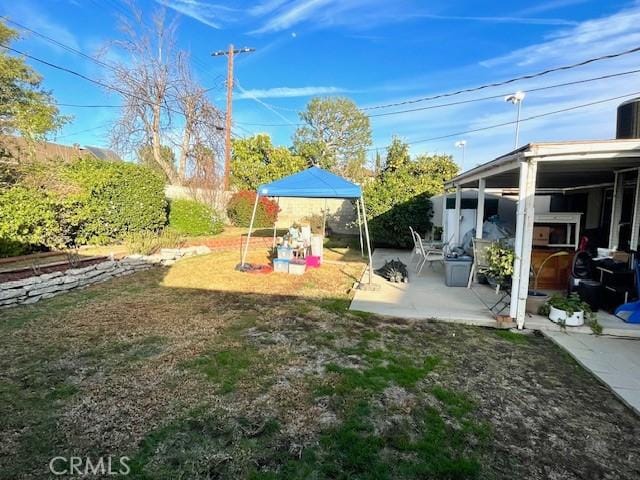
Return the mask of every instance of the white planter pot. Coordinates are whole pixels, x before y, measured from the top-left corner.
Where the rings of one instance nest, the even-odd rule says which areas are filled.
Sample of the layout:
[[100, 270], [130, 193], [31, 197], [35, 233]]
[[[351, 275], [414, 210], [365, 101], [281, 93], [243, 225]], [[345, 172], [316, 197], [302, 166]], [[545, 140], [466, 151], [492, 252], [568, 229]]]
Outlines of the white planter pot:
[[567, 326], [582, 326], [584, 323], [584, 311], [579, 311], [570, 316], [567, 316], [567, 312], [563, 310], [550, 306], [549, 319], [555, 323], [563, 323]]

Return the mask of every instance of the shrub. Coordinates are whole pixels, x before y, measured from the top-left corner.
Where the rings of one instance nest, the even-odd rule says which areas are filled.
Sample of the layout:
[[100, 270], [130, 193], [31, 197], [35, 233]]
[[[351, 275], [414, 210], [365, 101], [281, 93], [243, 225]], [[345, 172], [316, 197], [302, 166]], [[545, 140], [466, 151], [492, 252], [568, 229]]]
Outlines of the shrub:
[[141, 231], [129, 233], [125, 238], [125, 243], [129, 252], [144, 255], [150, 255], [156, 252], [161, 248], [181, 248], [184, 244], [184, 237], [174, 230], [167, 228], [160, 231]]
[[108, 162], [96, 159], [86, 158], [74, 162], [65, 168], [65, 176], [80, 188], [80, 192], [71, 196], [70, 201], [77, 202], [77, 243], [105, 243], [115, 239], [124, 238], [128, 233], [146, 230], [154, 231], [163, 227], [166, 222], [166, 202], [164, 196], [164, 183], [161, 177], [147, 167], [121, 162]]
[[[234, 194], [230, 200], [227, 207], [227, 214], [232, 224], [236, 226], [245, 227], [249, 226], [255, 201], [256, 193], [252, 191], [241, 191]], [[260, 197], [254, 223], [254, 227], [268, 227], [273, 226], [277, 219], [277, 216], [280, 210], [276, 202], [265, 197]]]
[[366, 211], [372, 240], [376, 245], [407, 248], [413, 245], [409, 229], [409, 225], [421, 234], [431, 230], [432, 205], [429, 197], [443, 192], [443, 182], [457, 173], [457, 167], [448, 156], [419, 156], [412, 160], [403, 154], [391, 159], [388, 154], [385, 168], [365, 188]]
[[171, 201], [169, 207], [169, 226], [177, 232], [187, 235], [214, 235], [223, 231], [224, 225], [220, 214], [213, 208], [203, 203], [197, 201], [186, 199], [177, 199]]
[[60, 206], [53, 197], [39, 190], [26, 188], [19, 186], [15, 186], [6, 190], [0, 190], [0, 257], [20, 255], [38, 249], [62, 246], [63, 240], [61, 227], [58, 221]]

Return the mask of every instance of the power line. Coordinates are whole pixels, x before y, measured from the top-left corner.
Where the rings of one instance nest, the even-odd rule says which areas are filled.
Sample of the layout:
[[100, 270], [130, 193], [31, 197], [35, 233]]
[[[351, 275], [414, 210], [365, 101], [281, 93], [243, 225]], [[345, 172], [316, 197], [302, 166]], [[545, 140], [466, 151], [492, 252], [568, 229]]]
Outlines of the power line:
[[531, 79], [546, 75], [555, 72], [568, 70], [596, 62], [628, 55], [640, 51], [640, 46], [620, 52], [592, 58], [576, 63], [548, 69], [535, 73], [521, 76], [498, 82], [491, 83], [459, 90], [451, 92], [399, 102], [361, 108], [361, 110], [369, 110], [386, 108], [394, 106], [398, 106], [432, 100], [440, 98], [448, 97], [494, 87], [513, 83], [518, 81]]
[[300, 125], [294, 123], [290, 121], [280, 113], [274, 109], [268, 104], [246, 90], [242, 87], [238, 80], [236, 80], [236, 84], [239, 90], [253, 100], [261, 105], [265, 108], [273, 113], [283, 120], [288, 123], [289, 126], [295, 126]]
[[[421, 107], [396, 111], [367, 115], [371, 118], [395, 115], [419, 111], [443, 108], [447, 107], [460, 105], [502, 98], [510, 92], [482, 97]], [[547, 90], [586, 83], [628, 75], [640, 73], [640, 68], [634, 70], [626, 71], [578, 80], [549, 85], [530, 89], [527, 89], [527, 93]], [[288, 126], [292, 124], [277, 124], [237, 122], [235, 123], [251, 126], [279, 127]], [[304, 124], [299, 123], [294, 126], [299, 126]]]
[[[622, 95], [600, 100], [552, 111], [523, 118], [519, 120], [520, 123], [537, 119], [582, 108], [604, 103], [632, 96], [640, 95], [640, 92], [633, 92]], [[445, 139], [462, 135], [479, 132], [501, 127], [515, 124], [517, 121], [510, 121], [478, 128], [452, 133], [434, 137], [411, 141], [405, 142], [410, 145]], [[379, 146], [366, 149], [367, 152], [376, 150], [384, 147]]]
[[[507, 92], [505, 93], [472, 99], [465, 100], [410, 109], [374, 114], [370, 114], [369, 117], [378, 117], [394, 115], [426, 110], [434, 109], [489, 100], [506, 97], [505, 96], [513, 92]], [[541, 91], [568, 86], [587, 83], [600, 80], [613, 78], [626, 75], [640, 73], [640, 69], [633, 70], [584, 79], [528, 89], [526, 91], [527, 93]]]
[[105, 128], [111, 125], [111, 122], [108, 122], [94, 127], [74, 132], [69, 133], [62, 135], [55, 135], [56, 140], [76, 135], [93, 131]]
[[[126, 97], [132, 98], [150, 106], [155, 106], [153, 104], [144, 98], [103, 82], [89, 77], [83, 74], [63, 66], [58, 65], [34, 56], [9, 46], [0, 43], [0, 47], [4, 48], [15, 53], [50, 67], [73, 75], [107, 89], [115, 91]], [[159, 107], [169, 112], [184, 116], [184, 113], [178, 110], [172, 108], [164, 104]], [[224, 130], [224, 127], [215, 125], [216, 130]]]

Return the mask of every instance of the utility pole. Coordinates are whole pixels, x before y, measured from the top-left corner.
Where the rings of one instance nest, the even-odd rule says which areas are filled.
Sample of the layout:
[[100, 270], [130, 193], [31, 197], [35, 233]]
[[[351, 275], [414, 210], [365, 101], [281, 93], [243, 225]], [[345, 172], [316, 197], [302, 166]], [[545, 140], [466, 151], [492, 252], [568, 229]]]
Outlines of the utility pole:
[[231, 141], [232, 119], [232, 98], [234, 82], [234, 55], [241, 53], [249, 53], [256, 50], [253, 48], [246, 47], [239, 49], [234, 49], [233, 44], [229, 44], [228, 51], [224, 50], [213, 52], [211, 56], [222, 56], [226, 55], [228, 60], [227, 69], [227, 91], [225, 123], [225, 157], [224, 180], [223, 187], [225, 191], [229, 189], [229, 183], [231, 156]]

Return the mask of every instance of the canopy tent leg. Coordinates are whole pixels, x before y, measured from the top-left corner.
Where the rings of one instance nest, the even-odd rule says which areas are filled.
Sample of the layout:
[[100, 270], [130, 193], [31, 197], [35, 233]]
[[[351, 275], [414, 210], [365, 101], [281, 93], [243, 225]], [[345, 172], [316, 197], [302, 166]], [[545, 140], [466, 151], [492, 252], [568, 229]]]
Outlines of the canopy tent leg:
[[[276, 229], [277, 217], [274, 221], [273, 231], [273, 235], [272, 248], [274, 248], [275, 250], [276, 244]], [[279, 209], [279, 201], [280, 197], [277, 198], [277, 204]]]
[[360, 198], [362, 213], [364, 221], [365, 232], [367, 241], [367, 245], [369, 264], [369, 285], [373, 284], [372, 283], [372, 279], [373, 267], [371, 250], [370, 241], [367, 218], [364, 200], [364, 196], [362, 194]]
[[362, 222], [360, 210], [360, 204], [356, 200], [357, 218], [359, 230], [359, 237], [360, 243], [361, 257], [364, 257], [363, 234], [362, 229]]
[[524, 329], [525, 319], [526, 301], [528, 296], [531, 264], [531, 259], [535, 206], [535, 197], [537, 174], [537, 161], [532, 158], [529, 162], [527, 177], [525, 204], [525, 216], [523, 220], [523, 236], [521, 245], [520, 264], [520, 272], [519, 289], [517, 293], [517, 313], [516, 320], [518, 329]]
[[244, 249], [242, 257], [241, 265], [244, 266], [245, 264], [247, 254], [254, 222], [260, 195], [256, 192], [256, 197], [254, 205], [251, 219], [246, 243]]
[[322, 233], [323, 239], [326, 238], [326, 219], [327, 205], [327, 201], [325, 198], [325, 202], [323, 212], [323, 222]]

